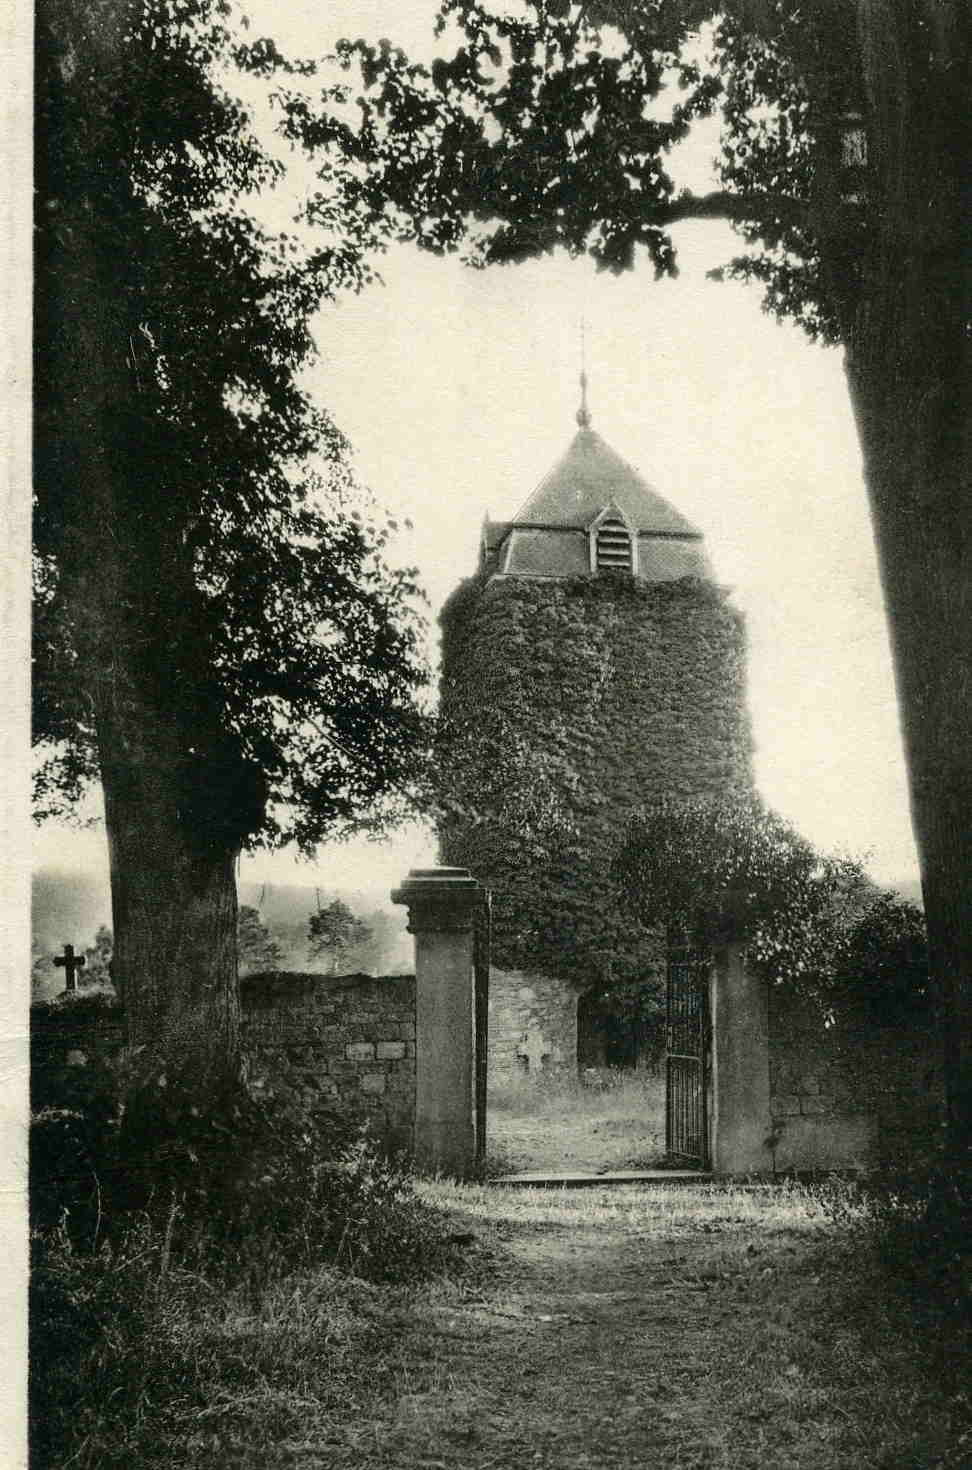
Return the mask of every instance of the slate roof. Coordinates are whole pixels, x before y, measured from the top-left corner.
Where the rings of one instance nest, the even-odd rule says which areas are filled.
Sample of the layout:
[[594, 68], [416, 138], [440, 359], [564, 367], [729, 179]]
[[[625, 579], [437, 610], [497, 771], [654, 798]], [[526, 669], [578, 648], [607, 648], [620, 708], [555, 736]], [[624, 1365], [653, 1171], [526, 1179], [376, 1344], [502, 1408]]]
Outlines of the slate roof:
[[487, 515], [483, 523], [482, 533], [485, 546], [488, 552], [495, 552], [508, 534], [512, 523], [507, 521], [494, 522], [490, 521]]
[[619, 506], [635, 529], [650, 534], [701, 537], [701, 532], [664, 499], [590, 427], [582, 424], [562, 459], [547, 473], [511, 523], [585, 529], [607, 505]]

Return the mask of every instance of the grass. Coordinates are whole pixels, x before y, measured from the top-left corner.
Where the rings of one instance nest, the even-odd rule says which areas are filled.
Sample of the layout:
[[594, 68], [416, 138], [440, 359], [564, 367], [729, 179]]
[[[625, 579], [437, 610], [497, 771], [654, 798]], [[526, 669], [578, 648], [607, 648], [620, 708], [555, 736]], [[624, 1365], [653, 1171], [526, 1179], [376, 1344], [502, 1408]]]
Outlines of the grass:
[[587, 1086], [577, 1079], [556, 1074], [509, 1079], [491, 1088], [488, 1100], [488, 1131], [491, 1150], [500, 1155], [510, 1171], [567, 1168], [602, 1170], [652, 1167], [664, 1157], [665, 1131], [664, 1078], [647, 1071], [602, 1071], [596, 1074], [600, 1087]]
[[[888, 1276], [867, 1232], [870, 1205], [854, 1186], [838, 1183], [810, 1187], [792, 1182], [760, 1188], [706, 1184], [650, 1188], [497, 1191], [440, 1182], [425, 1189], [426, 1197], [459, 1213], [490, 1240], [528, 1242], [519, 1252], [536, 1266], [546, 1290], [544, 1318], [571, 1323], [590, 1309], [591, 1287], [606, 1305], [605, 1320], [612, 1339], [605, 1355], [609, 1414], [593, 1415], [592, 1437], [603, 1434], [633, 1402], [652, 1415], [653, 1458], [647, 1457], [643, 1438], [616, 1433], [603, 1464], [744, 1467], [907, 1470], [972, 1466], [972, 1408], [966, 1395], [968, 1362], [934, 1309]], [[573, 1345], [558, 1332], [552, 1401], [563, 1405], [571, 1384], [599, 1388], [598, 1343], [583, 1338]], [[531, 1309], [515, 1289], [501, 1301], [507, 1311]], [[570, 1451], [559, 1444], [551, 1462], [571, 1465]], [[557, 1445], [557, 1415], [548, 1429]], [[535, 1423], [542, 1440], [543, 1415]]]
[[955, 1341], [933, 1309], [887, 1277], [869, 1234], [867, 1198], [850, 1185], [750, 1187], [720, 1184], [523, 1191], [435, 1179], [417, 1184], [420, 1199], [445, 1214], [458, 1245], [452, 1274], [417, 1285], [372, 1285], [325, 1267], [293, 1273], [258, 1290], [213, 1290], [198, 1278], [143, 1260], [137, 1330], [109, 1329], [97, 1392], [82, 1389], [79, 1427], [69, 1456], [34, 1463], [34, 1470], [86, 1470], [124, 1464], [279, 1470], [523, 1470], [640, 1470], [657, 1465], [745, 1470], [958, 1470], [972, 1463], [961, 1364], [947, 1362]]
[[[292, 1465], [309, 1445], [317, 1455], [333, 1442], [350, 1447], [384, 1392], [397, 1393], [400, 1364], [395, 1347], [411, 1316], [416, 1288], [367, 1282], [327, 1265], [259, 1284], [215, 1285], [206, 1275], [167, 1265], [155, 1239], [147, 1233], [110, 1257], [56, 1261], [71, 1291], [60, 1298], [45, 1280], [42, 1311], [60, 1308], [60, 1337], [41, 1333], [44, 1362], [32, 1359], [32, 1374], [44, 1372], [47, 1388], [60, 1379], [60, 1394], [48, 1392], [47, 1413], [33, 1425], [31, 1470], [107, 1470], [114, 1466], [255, 1467]], [[463, 1295], [470, 1271], [459, 1266], [427, 1291], [429, 1299]]]

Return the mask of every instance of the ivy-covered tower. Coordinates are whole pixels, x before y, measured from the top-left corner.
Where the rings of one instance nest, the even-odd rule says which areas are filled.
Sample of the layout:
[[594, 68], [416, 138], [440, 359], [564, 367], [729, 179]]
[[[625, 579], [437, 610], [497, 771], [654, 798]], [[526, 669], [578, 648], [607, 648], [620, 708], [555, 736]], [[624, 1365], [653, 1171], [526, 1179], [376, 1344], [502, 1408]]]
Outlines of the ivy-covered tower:
[[572, 1064], [577, 1060], [577, 999], [582, 993], [638, 987], [658, 973], [657, 945], [636, 933], [617, 905], [609, 869], [629, 812], [659, 795], [688, 797], [752, 789], [751, 736], [745, 701], [745, 642], [742, 618], [713, 580], [701, 534], [592, 429], [584, 376], [577, 432], [565, 453], [510, 522], [484, 522], [478, 571], [456, 589], [443, 611], [441, 771], [446, 812], [440, 831], [442, 861], [467, 867], [494, 892], [491, 1066], [498, 1070]]

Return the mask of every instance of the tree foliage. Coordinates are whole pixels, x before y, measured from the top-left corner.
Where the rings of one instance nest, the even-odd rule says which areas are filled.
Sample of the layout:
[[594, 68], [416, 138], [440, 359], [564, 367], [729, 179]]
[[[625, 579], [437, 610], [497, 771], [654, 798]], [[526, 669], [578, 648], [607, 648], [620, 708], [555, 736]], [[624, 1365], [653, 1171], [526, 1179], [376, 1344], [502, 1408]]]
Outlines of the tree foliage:
[[854, 1006], [879, 1023], [906, 1023], [929, 1012], [930, 1004], [928, 944], [924, 916], [915, 905], [890, 892], [877, 894], [846, 934], [834, 957], [832, 976], [832, 994], [847, 1005]]
[[373, 935], [369, 926], [355, 916], [350, 908], [343, 900], [337, 898], [310, 915], [308, 930], [309, 949], [312, 958], [324, 957], [328, 962], [331, 974], [336, 974], [341, 967], [346, 965], [354, 951], [368, 942]]
[[820, 854], [792, 826], [755, 797], [748, 800], [658, 800], [629, 821], [613, 870], [628, 910], [647, 929], [663, 927], [705, 949], [730, 937], [745, 943], [751, 964], [771, 983], [786, 985], [810, 997], [831, 1016], [865, 1013], [877, 1021], [899, 1021], [927, 1006], [928, 960], [923, 917], [914, 906], [875, 885], [856, 859]]
[[54, 967], [52, 957], [42, 946], [36, 937], [32, 937], [31, 948], [31, 1001], [43, 1000], [49, 991], [57, 973]]
[[[246, 843], [296, 840], [305, 848], [374, 811], [374, 803], [408, 781], [421, 722], [413, 697], [423, 681], [413, 573], [392, 571], [381, 559], [389, 528], [369, 519], [347, 465], [347, 447], [334, 423], [306, 394], [299, 375], [315, 356], [309, 320], [320, 304], [368, 282], [381, 231], [351, 208], [339, 127], [320, 143], [331, 163], [330, 234], [271, 228], [262, 218], [284, 167], [259, 141], [232, 79], [287, 80], [311, 68], [287, 62], [270, 42], [234, 31], [221, 0], [158, 0], [73, 7], [47, 0], [38, 9], [38, 100], [35, 734], [46, 751], [37, 779], [39, 815], [60, 814], [104, 767], [104, 707], [130, 696], [178, 727], [172, 770], [189, 822]], [[345, 92], [325, 86], [318, 105], [322, 120], [341, 110]], [[90, 338], [97, 327], [112, 379], [100, 381]], [[110, 503], [99, 495], [92, 463], [110, 473]]]
[[[345, 66], [358, 69], [365, 87], [356, 146], [368, 169], [361, 205], [374, 218], [392, 202], [400, 234], [431, 250], [465, 248], [471, 264], [516, 262], [562, 248], [572, 255], [589, 254], [601, 269], [626, 270], [644, 253], [657, 276], [678, 274], [672, 226], [689, 219], [726, 218], [742, 236], [748, 248], [713, 274], [760, 282], [768, 311], [797, 320], [814, 340], [846, 341], [859, 296], [871, 219], [863, 204], [867, 170], [867, 127], [855, 5], [847, 0], [808, 5], [792, 0], [739, 0], [723, 6], [695, 0], [600, 0], [594, 4], [528, 2], [511, 14], [480, 0], [443, 0], [437, 25], [446, 51], [428, 68], [415, 64], [389, 42], [347, 41], [340, 50]], [[696, 122], [718, 110], [722, 123], [717, 189], [701, 196], [678, 186], [674, 152]]]
[[[815, 230], [831, 228], [843, 209], [840, 118], [860, 95], [860, 75], [848, 37], [854, 21], [849, 4], [743, 3], [721, 7], [687, 0], [646, 0], [640, 4], [526, 4], [512, 13], [475, 0], [444, 0], [438, 21], [446, 52], [426, 69], [387, 42], [347, 41], [340, 50], [346, 67], [358, 69], [366, 87], [356, 145], [369, 169], [360, 202], [373, 216], [393, 203], [400, 233], [435, 251], [464, 245], [473, 264], [507, 263], [563, 248], [573, 255], [589, 253], [601, 268], [624, 270], [644, 251], [659, 276], [678, 272], [670, 226], [684, 219], [728, 217], [759, 250], [731, 264], [731, 273], [763, 279], [771, 308], [797, 316], [813, 335], [836, 336], [835, 316], [822, 282]], [[724, 119], [721, 189], [700, 197], [678, 187], [671, 156], [695, 122], [719, 107]], [[828, 188], [821, 187], [820, 152], [830, 161]]]
[[282, 949], [260, 917], [259, 910], [249, 905], [240, 905], [237, 926], [238, 961], [241, 971], [271, 970], [279, 968], [282, 957]]
[[812, 846], [756, 796], [727, 799], [658, 798], [631, 819], [614, 870], [633, 911], [645, 926], [666, 925], [712, 941], [722, 928], [735, 928], [750, 935], [775, 916], [797, 912], [817, 888], [822, 863]]
[[111, 963], [114, 943], [111, 929], [106, 925], [100, 925], [97, 930], [93, 944], [85, 949], [85, 967], [79, 974], [79, 986], [83, 988], [94, 986], [112, 986]]

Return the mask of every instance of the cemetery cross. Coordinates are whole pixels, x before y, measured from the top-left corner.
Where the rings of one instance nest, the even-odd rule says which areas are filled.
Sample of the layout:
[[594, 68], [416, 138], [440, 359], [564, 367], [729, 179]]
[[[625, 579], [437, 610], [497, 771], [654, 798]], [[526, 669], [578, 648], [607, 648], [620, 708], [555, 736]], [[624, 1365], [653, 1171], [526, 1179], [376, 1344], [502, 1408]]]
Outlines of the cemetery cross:
[[73, 945], [65, 943], [63, 956], [55, 956], [53, 962], [56, 966], [65, 968], [66, 984], [66, 990], [69, 992], [77, 989], [77, 974], [86, 964], [86, 959], [84, 955], [75, 955]]

